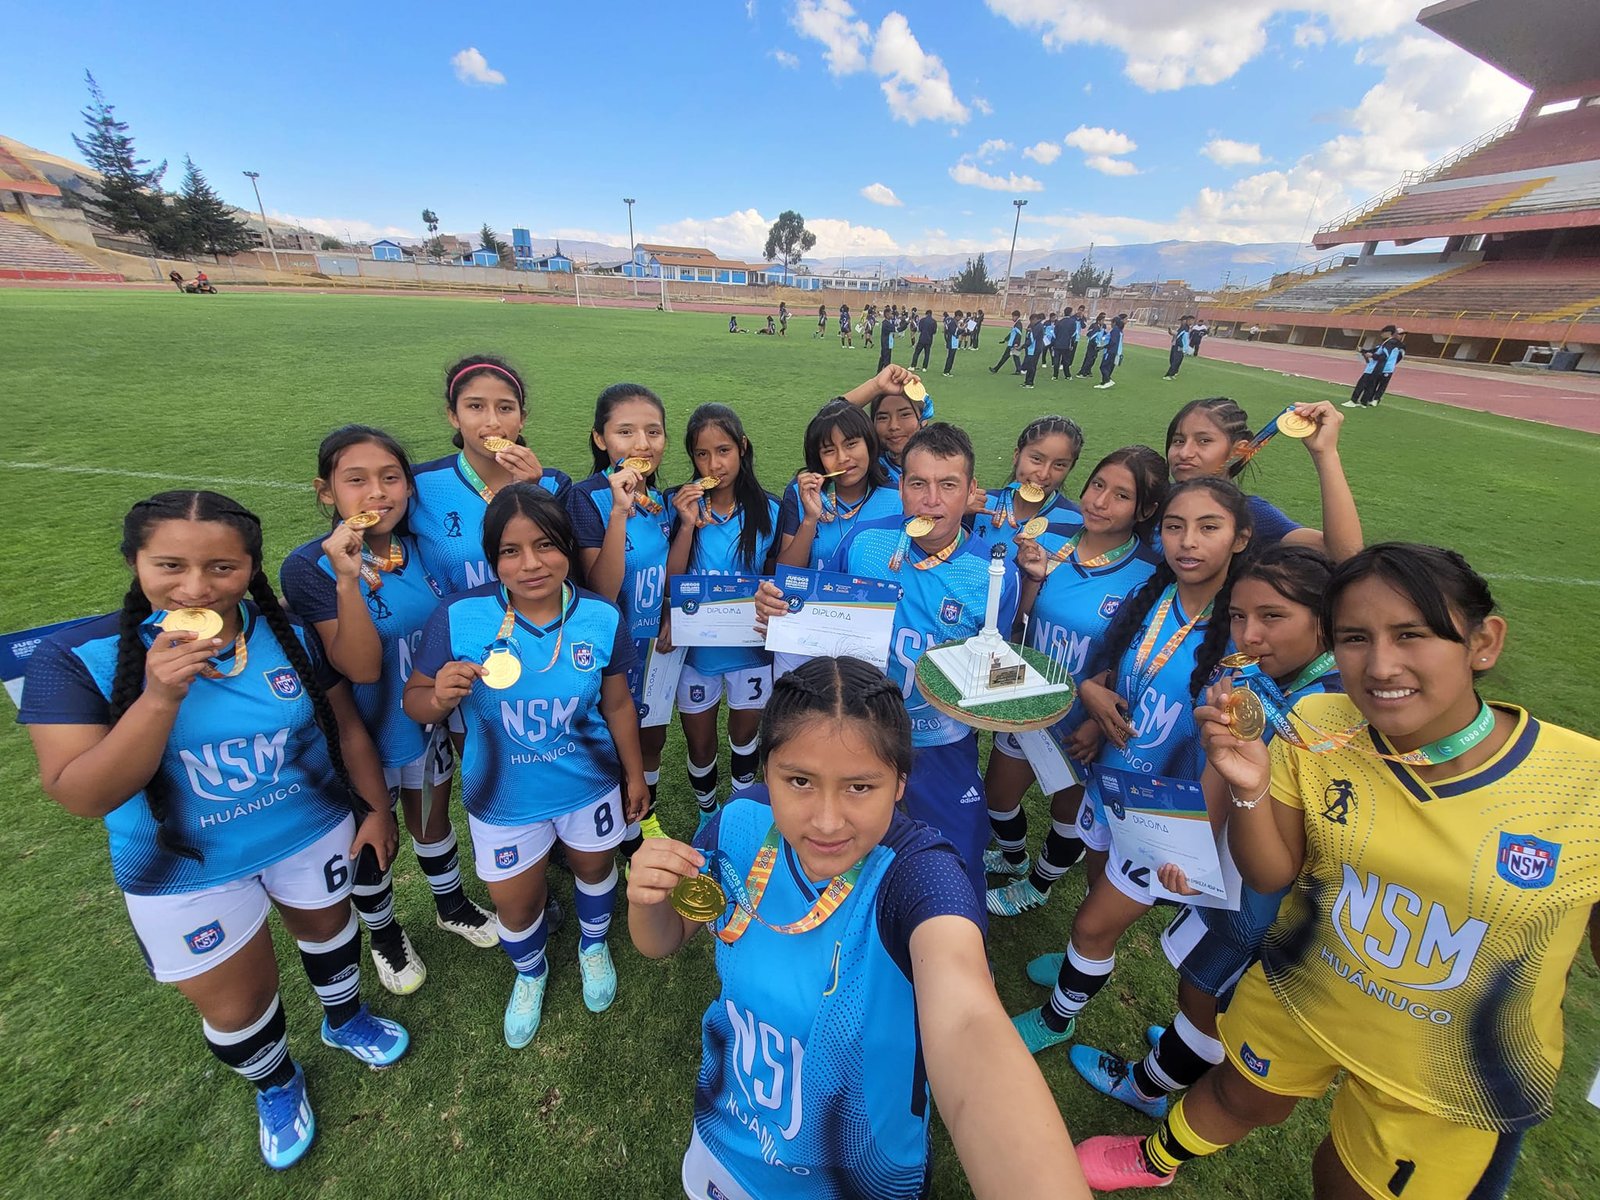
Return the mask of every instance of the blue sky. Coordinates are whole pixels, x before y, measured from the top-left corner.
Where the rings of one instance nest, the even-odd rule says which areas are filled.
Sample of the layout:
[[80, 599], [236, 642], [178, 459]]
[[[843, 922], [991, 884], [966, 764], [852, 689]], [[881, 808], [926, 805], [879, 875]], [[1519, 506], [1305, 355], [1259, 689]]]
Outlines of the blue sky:
[[253, 203], [243, 169], [258, 170], [268, 212], [343, 236], [420, 235], [420, 209], [435, 208], [447, 232], [526, 225], [536, 236], [627, 243], [625, 196], [634, 196], [637, 239], [710, 245], [726, 254], [755, 255], [778, 212], [796, 207], [819, 235], [816, 256], [963, 253], [1006, 246], [1016, 198], [1026, 198], [1019, 248], [1192, 239], [1286, 241], [1519, 111], [1526, 91], [1415, 25], [1420, 0], [1001, 0], [886, 4], [863, 0], [700, 0], [671, 3], [417, 5], [357, 3], [196, 6], [97, 3], [22, 7], [7, 18], [9, 31], [40, 52], [8, 54], [8, 111], [0, 131], [47, 151], [74, 156], [86, 67], [93, 71], [147, 158], [170, 160], [173, 186], [189, 153], [229, 201]]

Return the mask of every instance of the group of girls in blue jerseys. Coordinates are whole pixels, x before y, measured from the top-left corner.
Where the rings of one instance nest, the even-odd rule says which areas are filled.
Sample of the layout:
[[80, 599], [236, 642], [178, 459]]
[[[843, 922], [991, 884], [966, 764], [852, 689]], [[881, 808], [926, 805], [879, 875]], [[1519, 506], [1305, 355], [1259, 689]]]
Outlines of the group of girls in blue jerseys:
[[[1067, 487], [1088, 440], [1074, 420], [1044, 415], [1021, 428], [1004, 484], [982, 488], [971, 439], [941, 420], [916, 375], [894, 364], [817, 411], [780, 497], [762, 488], [752, 438], [732, 408], [704, 403], [689, 413], [673, 464], [666, 406], [648, 386], [620, 382], [599, 393], [590, 434], [591, 474], [575, 483], [526, 443], [527, 384], [507, 361], [476, 354], [445, 371], [444, 402], [455, 451], [417, 466], [384, 430], [347, 424], [321, 440], [314, 489], [328, 525], [281, 564], [281, 605], [264, 568], [260, 520], [211, 491], [169, 491], [132, 507], [120, 548], [132, 576], [120, 610], [56, 634], [32, 658], [22, 705], [46, 792], [72, 813], [105, 821], [114, 875], [151, 973], [191, 1000], [212, 1053], [256, 1086], [262, 1157], [284, 1169], [309, 1150], [316, 1126], [303, 1072], [291, 1055], [267, 915], [276, 908], [324, 1010], [321, 1039], [377, 1069], [405, 1055], [409, 1033], [361, 1002], [360, 928], [382, 987], [402, 997], [425, 983], [423, 954], [394, 911], [399, 806], [441, 930], [506, 954], [512, 969], [502, 1031], [508, 1048], [529, 1046], [541, 1022], [558, 908], [546, 882], [553, 856], [573, 874], [581, 995], [592, 1013], [612, 1005], [619, 982], [608, 944], [624, 859], [630, 938], [646, 958], [673, 955], [708, 923], [721, 990], [706, 1012], [683, 1189], [697, 1200], [816, 1196], [924, 1197], [929, 1189], [930, 1101], [935, 1099], [976, 1194], [1065, 1197], [1170, 1182], [1177, 1167], [1271, 1123], [1276, 1082], [1243, 1035], [1265, 1042], [1259, 1018], [1228, 1015], [1232, 992], [1261, 970], [1285, 1007], [1317, 957], [1310, 925], [1295, 963], [1272, 958], [1272, 932], [1308, 851], [1300, 809], [1261, 765], [1236, 745], [1229, 672], [1265, 695], [1272, 757], [1343, 750], [1366, 722], [1405, 770], [1438, 771], [1478, 742], [1405, 705], [1426, 690], [1468, 687], [1441, 665], [1423, 680], [1344, 676], [1350, 614], [1328, 608], [1343, 572], [1405, 580], [1396, 620], [1478, 648], [1499, 619], [1451, 600], [1466, 587], [1420, 547], [1363, 548], [1362, 526], [1339, 458], [1340, 413], [1327, 403], [1294, 405], [1319, 482], [1323, 529], [1305, 528], [1233, 481], [1260, 444], [1233, 400], [1195, 399], [1171, 418], [1164, 447], [1097, 448], [1080, 486]], [[899, 591], [887, 670], [858, 660], [673, 643], [670, 581], [684, 575], [749, 577], [762, 630], [790, 612], [773, 573], [781, 564], [894, 582]], [[976, 731], [930, 704], [915, 676], [923, 652], [981, 630], [996, 569], [1001, 633], [1052, 659], [1076, 684], [1074, 705], [1053, 729], [1047, 831], [1032, 855], [1023, 796], [1046, 777], [1017, 734], [997, 733], [984, 769]], [[1427, 1116], [1471, 1127], [1476, 1114], [1431, 1106], [1428, 1084], [1376, 1081], [1406, 1118], [1337, 1106], [1316, 1170], [1319, 1197], [1375, 1195], [1373, 1162], [1395, 1151], [1420, 1168], [1406, 1199], [1447, 1200], [1472, 1155], [1442, 1167]], [[1108, 813], [1137, 779], [1174, 781], [1202, 795], [1237, 903], [1207, 906], [1181, 868], [1117, 854]], [[1158, 902], [1176, 909], [1160, 941], [1178, 976], [1171, 1019], [1139, 1032], [1132, 1056], [1074, 1041], [1077, 1018], [1111, 978], [1121, 937]], [[1008, 1019], [989, 975], [990, 922], [1045, 907], [1055, 883], [1081, 859], [1087, 884], [1064, 949], [1027, 965], [1043, 1003]], [[1089, 1085], [1161, 1124], [1150, 1137], [1091, 1138], [1076, 1153], [1033, 1055], [1070, 1041], [1069, 1062]], [[657, 816], [669, 706], [647, 707], [646, 682], [673, 669], [696, 831], [675, 841]], [[1288, 714], [1307, 697], [1349, 692], [1344, 733], [1297, 732]], [[673, 894], [705, 874], [725, 898], [710, 922], [683, 916]], [[479, 898], [463, 882], [451, 799], [457, 764]], [[1491, 1146], [1471, 1195], [1499, 1196], [1510, 1169]], [[1600, 868], [1571, 865], [1582, 886], [1555, 920], [1599, 887]], [[719, 803], [723, 704], [733, 799]], [[1514, 851], [1525, 878], [1541, 861], [1531, 832]], [[1282, 845], [1249, 812], [1270, 796]], [[1594, 745], [1574, 739], [1583, 771], [1594, 774]], [[667, 801], [668, 823], [687, 829], [688, 809]]]

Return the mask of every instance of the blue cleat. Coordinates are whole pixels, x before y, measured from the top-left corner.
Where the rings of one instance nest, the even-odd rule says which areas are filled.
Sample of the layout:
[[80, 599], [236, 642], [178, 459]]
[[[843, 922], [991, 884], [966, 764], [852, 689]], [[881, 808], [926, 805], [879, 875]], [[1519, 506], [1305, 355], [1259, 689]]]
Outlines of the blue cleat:
[[1039, 987], [1053, 988], [1057, 982], [1062, 965], [1065, 959], [1065, 954], [1061, 952], [1040, 955], [1029, 962], [1026, 969], [1028, 979]]
[[1005, 852], [997, 848], [991, 848], [984, 851], [984, 869], [986, 874], [1001, 875], [1017, 877], [1026, 876], [1031, 868], [1031, 860], [1026, 854], [1020, 862], [1014, 862], [1005, 857]]
[[1155, 1099], [1147, 1099], [1137, 1091], [1132, 1081], [1130, 1064], [1119, 1056], [1098, 1050], [1086, 1045], [1075, 1045], [1069, 1051], [1069, 1059], [1073, 1067], [1093, 1089], [1155, 1120], [1164, 1120], [1170, 1106], [1170, 1097], [1163, 1095]]
[[986, 908], [990, 914], [997, 916], [1017, 916], [1041, 907], [1047, 902], [1048, 896], [1036, 889], [1029, 877], [1023, 877], [1001, 887], [987, 889], [985, 895]]
[[600, 942], [591, 947], [579, 950], [579, 962], [582, 979], [583, 998], [590, 1012], [599, 1013], [605, 1011], [614, 1001], [617, 989], [617, 975], [606, 943]]
[[324, 1017], [321, 1029], [321, 1040], [326, 1046], [344, 1050], [374, 1070], [386, 1068], [400, 1059], [407, 1051], [409, 1044], [409, 1033], [396, 1022], [373, 1016], [364, 1003], [353, 1018], [335, 1030]]
[[281, 1086], [258, 1091], [256, 1099], [259, 1121], [260, 1148], [264, 1160], [273, 1170], [282, 1170], [294, 1165], [309, 1149], [315, 1137], [315, 1118], [309, 1103], [303, 1071], [299, 1064], [295, 1062], [293, 1076], [289, 1082]]
[[1013, 1025], [1031, 1053], [1036, 1055], [1045, 1049], [1070, 1041], [1074, 1033], [1075, 1019], [1069, 1021], [1065, 1030], [1058, 1033], [1045, 1024], [1041, 1009], [1033, 1009], [1013, 1017]]
[[504, 1016], [504, 1035], [507, 1045], [513, 1049], [525, 1048], [533, 1039], [541, 1023], [543, 1001], [549, 974], [548, 970], [535, 978], [518, 972]]

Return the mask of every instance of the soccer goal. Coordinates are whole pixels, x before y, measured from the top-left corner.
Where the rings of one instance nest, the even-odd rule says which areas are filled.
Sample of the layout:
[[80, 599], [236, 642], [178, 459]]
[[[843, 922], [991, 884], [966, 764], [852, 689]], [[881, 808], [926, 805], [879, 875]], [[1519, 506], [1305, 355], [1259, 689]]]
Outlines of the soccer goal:
[[656, 307], [663, 311], [673, 311], [665, 280], [648, 278], [636, 279], [618, 275], [583, 274], [575, 272], [573, 277], [576, 306], [625, 308]]

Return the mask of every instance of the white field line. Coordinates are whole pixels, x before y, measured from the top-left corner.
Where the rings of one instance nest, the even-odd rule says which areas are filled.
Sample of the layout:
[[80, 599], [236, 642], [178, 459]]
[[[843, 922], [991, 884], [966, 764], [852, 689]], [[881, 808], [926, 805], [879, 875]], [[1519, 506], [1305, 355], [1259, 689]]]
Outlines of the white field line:
[[193, 475], [72, 465], [0, 460], [0, 469], [35, 470], [70, 474], [138, 479], [186, 484], [192, 486], [255, 487], [289, 490], [308, 490], [310, 484], [247, 478], [209, 477]]

